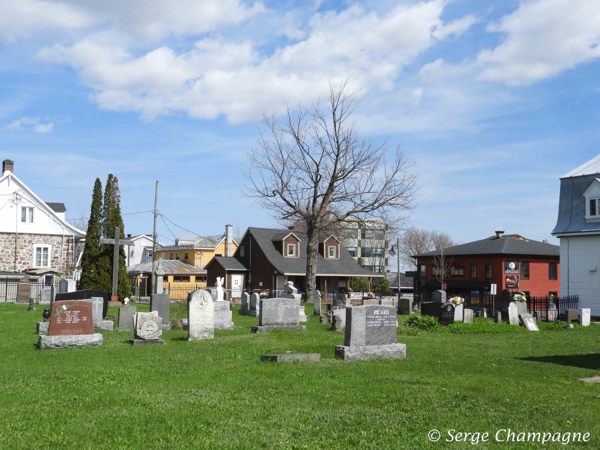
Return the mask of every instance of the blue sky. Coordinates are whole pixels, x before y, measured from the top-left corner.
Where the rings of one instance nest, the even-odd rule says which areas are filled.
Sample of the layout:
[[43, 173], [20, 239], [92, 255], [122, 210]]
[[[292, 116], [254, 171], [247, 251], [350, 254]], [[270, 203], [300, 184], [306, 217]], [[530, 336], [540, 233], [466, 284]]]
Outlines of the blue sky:
[[[416, 162], [414, 171], [420, 175], [419, 194], [409, 221], [414, 226], [446, 232], [462, 243], [492, 235], [497, 226], [530, 238], [558, 243], [550, 234], [557, 217], [559, 176], [599, 154], [598, 126], [600, 115], [600, 3], [587, 0], [476, 1], [462, 0], [333, 2], [329, 1], [156, 0], [144, 2], [109, 0], [103, 2], [24, 0], [0, 3], [0, 156], [14, 160], [16, 174], [45, 200], [65, 202], [70, 220], [88, 214], [94, 180], [112, 173], [120, 177], [123, 213], [152, 210], [155, 180], [161, 182], [161, 211], [174, 222], [201, 235], [219, 234], [227, 222], [239, 227], [276, 225], [266, 213], [241, 195], [248, 166], [246, 154], [255, 144], [261, 116], [281, 112], [284, 100], [314, 102], [325, 94], [329, 82], [350, 77], [355, 88], [362, 88], [362, 102], [356, 116], [363, 135], [379, 142], [387, 138], [391, 156], [398, 145]], [[126, 233], [151, 233], [152, 214], [125, 215]], [[170, 244], [174, 235], [159, 222], [160, 240]], [[170, 226], [176, 237], [190, 233]]]

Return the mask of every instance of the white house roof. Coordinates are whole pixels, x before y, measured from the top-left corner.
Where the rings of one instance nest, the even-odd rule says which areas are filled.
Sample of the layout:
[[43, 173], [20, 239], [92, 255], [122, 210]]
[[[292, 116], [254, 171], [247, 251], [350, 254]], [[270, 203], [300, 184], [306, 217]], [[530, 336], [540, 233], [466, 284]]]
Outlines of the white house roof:
[[583, 164], [561, 177], [561, 179], [571, 178], [591, 175], [600, 174], [600, 154], [591, 160]]

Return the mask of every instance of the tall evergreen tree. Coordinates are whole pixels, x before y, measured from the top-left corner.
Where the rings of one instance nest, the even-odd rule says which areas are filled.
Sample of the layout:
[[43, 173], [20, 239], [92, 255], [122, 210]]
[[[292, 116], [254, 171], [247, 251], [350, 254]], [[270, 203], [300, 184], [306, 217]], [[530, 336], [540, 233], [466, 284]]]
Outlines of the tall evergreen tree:
[[99, 241], [102, 235], [102, 185], [100, 179], [97, 178], [94, 185], [90, 216], [87, 229], [86, 238], [81, 264], [82, 273], [80, 282], [82, 289], [99, 289], [97, 267], [102, 250], [102, 246]]
[[[97, 277], [98, 289], [108, 293], [112, 293], [112, 273], [113, 245], [102, 244], [100, 254], [97, 265]], [[114, 203], [113, 190], [113, 175], [109, 173], [104, 191], [104, 198], [102, 210], [102, 235], [106, 238], [114, 238], [114, 227], [110, 230], [109, 220], [106, 219], [111, 216]]]

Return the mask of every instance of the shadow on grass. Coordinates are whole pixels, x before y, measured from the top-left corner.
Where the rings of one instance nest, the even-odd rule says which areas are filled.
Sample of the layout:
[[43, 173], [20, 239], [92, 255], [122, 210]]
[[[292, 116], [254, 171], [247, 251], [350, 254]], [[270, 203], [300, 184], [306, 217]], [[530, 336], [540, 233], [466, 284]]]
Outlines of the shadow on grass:
[[518, 358], [524, 361], [542, 362], [567, 366], [571, 366], [589, 369], [600, 369], [600, 354], [588, 354], [586, 355], [558, 355], [538, 357], [534, 357]]

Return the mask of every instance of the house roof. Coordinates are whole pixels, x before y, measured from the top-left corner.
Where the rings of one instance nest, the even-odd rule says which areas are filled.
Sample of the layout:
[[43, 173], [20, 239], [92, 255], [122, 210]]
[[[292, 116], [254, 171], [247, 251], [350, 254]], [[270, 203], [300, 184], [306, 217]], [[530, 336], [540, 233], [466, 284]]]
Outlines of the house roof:
[[[184, 247], [190, 249], [216, 249], [226, 237], [226, 233], [222, 233], [224, 234], [219, 235], [196, 237], [181, 237], [176, 240], [176, 245], [172, 246], [165, 246], [164, 249], [167, 250], [175, 250], [179, 247], [180, 248]], [[233, 242], [238, 243], [236, 239], [233, 239]]]
[[564, 179], [600, 174], [600, 154], [594, 158], [590, 160], [569, 172], [561, 177], [561, 180]]
[[[249, 227], [248, 231], [253, 237], [264, 253], [266, 257], [279, 273], [286, 275], [305, 275], [306, 269], [307, 241], [308, 242], [307, 236], [304, 231], [294, 230], [294, 234], [300, 239], [300, 256], [295, 258], [285, 257], [278, 251], [274, 244], [273, 240], [274, 236], [283, 233], [289, 234], [291, 230], [271, 229]], [[317, 257], [317, 275], [322, 276], [343, 276], [366, 277], [382, 277], [385, 275], [371, 272], [359, 266], [350, 254], [342, 248], [339, 259], [326, 259], [319, 254]]]
[[[206, 274], [206, 270], [198, 266], [193, 265], [184, 261], [170, 260], [157, 260], [157, 275], [181, 275]], [[132, 266], [128, 270], [129, 275], [143, 274], [152, 274], [152, 262], [148, 262]]]
[[[405, 273], [400, 273], [400, 285], [401, 289], [413, 289], [414, 285], [414, 279], [405, 275]], [[397, 290], [398, 284], [398, 273], [387, 273], [386, 278], [388, 279], [390, 288], [396, 288]]]
[[[468, 243], [459, 245], [445, 249], [444, 254], [448, 256], [481, 255], [495, 255], [499, 254], [508, 255], [517, 255], [538, 256], [559, 257], [560, 251], [560, 247], [552, 244], [526, 239], [518, 235], [505, 235], [501, 237], [494, 236]], [[414, 256], [415, 258], [424, 257], [431, 257], [440, 255], [440, 251], [437, 250], [425, 253]]]
[[205, 267], [206, 270], [211, 264], [216, 263], [220, 264], [226, 271], [247, 271], [248, 269], [237, 259], [233, 257], [215, 256], [209, 262]]
[[65, 203], [49, 202], [45, 202], [53, 211], [57, 213], [61, 213], [66, 212], [66, 208], [64, 204]]

